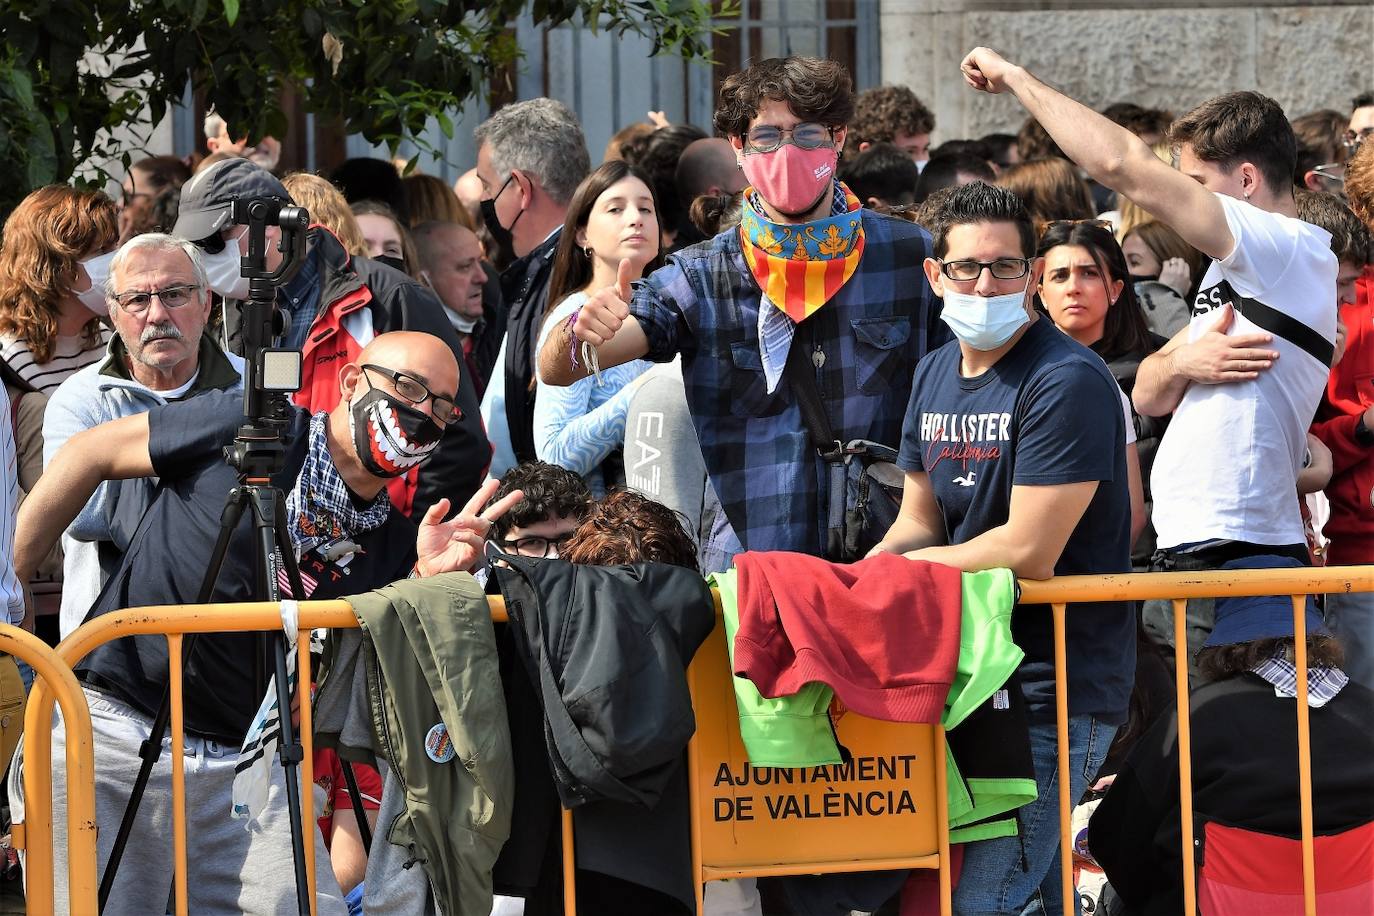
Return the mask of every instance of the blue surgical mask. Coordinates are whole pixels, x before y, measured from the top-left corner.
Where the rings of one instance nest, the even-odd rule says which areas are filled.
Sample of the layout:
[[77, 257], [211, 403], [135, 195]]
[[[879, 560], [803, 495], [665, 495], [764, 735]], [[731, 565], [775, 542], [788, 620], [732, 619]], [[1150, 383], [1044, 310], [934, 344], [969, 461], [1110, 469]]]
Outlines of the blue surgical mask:
[[976, 350], [985, 351], [995, 350], [1009, 341], [1030, 319], [1025, 307], [1026, 290], [992, 297], [984, 297], [959, 292], [946, 288], [944, 292], [941, 319], [948, 325], [959, 340]]

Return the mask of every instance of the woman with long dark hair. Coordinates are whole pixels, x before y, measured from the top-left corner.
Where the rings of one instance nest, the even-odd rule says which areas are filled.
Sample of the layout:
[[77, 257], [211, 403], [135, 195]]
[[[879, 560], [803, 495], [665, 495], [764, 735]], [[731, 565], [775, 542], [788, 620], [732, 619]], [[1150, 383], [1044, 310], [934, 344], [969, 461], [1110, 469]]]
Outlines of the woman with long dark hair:
[[[1061, 331], [1093, 350], [1104, 360], [1129, 400], [1140, 361], [1166, 342], [1149, 331], [1135, 294], [1124, 256], [1108, 224], [1096, 221], [1053, 221], [1045, 227], [1037, 252], [1046, 261], [1038, 292], [1042, 308]], [[1127, 452], [1140, 454], [1138, 464], [1128, 460], [1132, 488], [1133, 543], [1146, 527], [1147, 509], [1141, 471], [1147, 473], [1163, 427], [1154, 430], [1152, 418], [1135, 417], [1131, 412], [1136, 441]]]
[[[1167, 341], [1149, 331], [1134, 290], [1124, 255], [1108, 224], [1096, 220], [1050, 222], [1041, 237], [1037, 253], [1046, 260], [1038, 292], [1042, 308], [1060, 330], [1097, 353], [1106, 363], [1127, 398], [1128, 437], [1127, 464], [1132, 510], [1132, 565], [1138, 569], [1147, 569], [1155, 544], [1154, 530], [1149, 524], [1149, 470], [1168, 419], [1137, 415], [1129, 403], [1139, 363]], [[1136, 678], [1126, 727], [1119, 733], [1100, 773], [1116, 773], [1122, 755], [1165, 707], [1170, 697], [1170, 679], [1157, 654], [1143, 648], [1149, 645], [1137, 619], [1138, 648]]]
[[[541, 349], [552, 328], [571, 319], [592, 291], [638, 279], [659, 265], [662, 237], [656, 198], [648, 177], [622, 160], [611, 160], [594, 170], [573, 194], [553, 262], [546, 314], [536, 350]], [[601, 464], [624, 443], [626, 414], [634, 382], [651, 364], [644, 360], [634, 360], [561, 388], [538, 383], [533, 422], [537, 457], [583, 475], [598, 497], [606, 490]]]

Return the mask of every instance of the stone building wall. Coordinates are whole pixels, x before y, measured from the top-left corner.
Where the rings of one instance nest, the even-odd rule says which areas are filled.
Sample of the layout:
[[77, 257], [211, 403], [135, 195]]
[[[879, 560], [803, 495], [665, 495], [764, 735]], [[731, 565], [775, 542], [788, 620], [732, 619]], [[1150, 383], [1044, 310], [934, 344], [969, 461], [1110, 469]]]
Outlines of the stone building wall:
[[1281, 6], [1225, 3], [989, 2], [984, 0], [881, 0], [882, 81], [909, 85], [937, 114], [936, 140], [977, 136], [994, 131], [1015, 131], [1025, 115], [1013, 98], [976, 93], [965, 86], [957, 69], [961, 57], [973, 46], [988, 45], [1095, 109], [1122, 99], [1170, 109], [1179, 115], [1207, 97], [1238, 89], [1256, 89], [1277, 99], [1293, 117], [1324, 106], [1348, 112], [1351, 97], [1374, 86], [1374, 4], [1320, 3]]

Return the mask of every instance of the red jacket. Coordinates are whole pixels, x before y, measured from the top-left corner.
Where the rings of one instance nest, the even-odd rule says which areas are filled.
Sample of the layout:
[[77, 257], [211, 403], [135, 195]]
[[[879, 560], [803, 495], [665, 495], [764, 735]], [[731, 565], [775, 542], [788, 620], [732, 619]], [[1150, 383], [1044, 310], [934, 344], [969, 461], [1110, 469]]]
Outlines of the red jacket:
[[735, 639], [734, 672], [751, 680], [765, 698], [792, 695], [813, 680], [829, 684], [847, 708], [869, 717], [893, 721], [938, 723], [958, 664], [962, 604], [962, 574], [956, 569], [885, 554], [843, 566], [802, 554], [779, 552], [747, 552], [735, 558], [739, 576], [739, 626]]
[[1341, 316], [1347, 327], [1347, 347], [1343, 358], [1332, 371], [1326, 392], [1311, 431], [1330, 449], [1333, 459], [1333, 476], [1325, 491], [1330, 503], [1331, 515], [1323, 531], [1329, 539], [1328, 562], [1335, 565], [1356, 565], [1374, 562], [1374, 506], [1370, 503], [1374, 489], [1374, 448], [1361, 445], [1354, 439], [1354, 430], [1360, 416], [1374, 401], [1374, 277], [1368, 273], [1357, 282], [1356, 303], [1341, 305]]

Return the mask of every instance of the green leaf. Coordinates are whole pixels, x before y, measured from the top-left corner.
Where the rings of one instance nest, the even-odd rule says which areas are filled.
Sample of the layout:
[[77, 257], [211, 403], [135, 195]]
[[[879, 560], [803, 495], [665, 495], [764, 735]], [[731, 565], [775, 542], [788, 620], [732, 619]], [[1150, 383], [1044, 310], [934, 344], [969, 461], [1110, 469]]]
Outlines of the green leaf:
[[454, 135], [454, 127], [452, 121], [444, 111], [437, 111], [435, 116], [441, 131], [444, 135], [446, 139], [452, 139]]
[[25, 109], [33, 109], [35, 105], [33, 93], [32, 81], [28, 73], [22, 70], [14, 69], [9, 72], [9, 94]]
[[240, 0], [223, 0], [224, 11], [226, 20], [230, 26], [233, 26], [237, 20], [240, 8]]
[[29, 137], [24, 149], [28, 158], [26, 176], [30, 188], [38, 188], [58, 181], [57, 159], [53, 134], [45, 124], [40, 123], [34, 125], [36, 129]]

